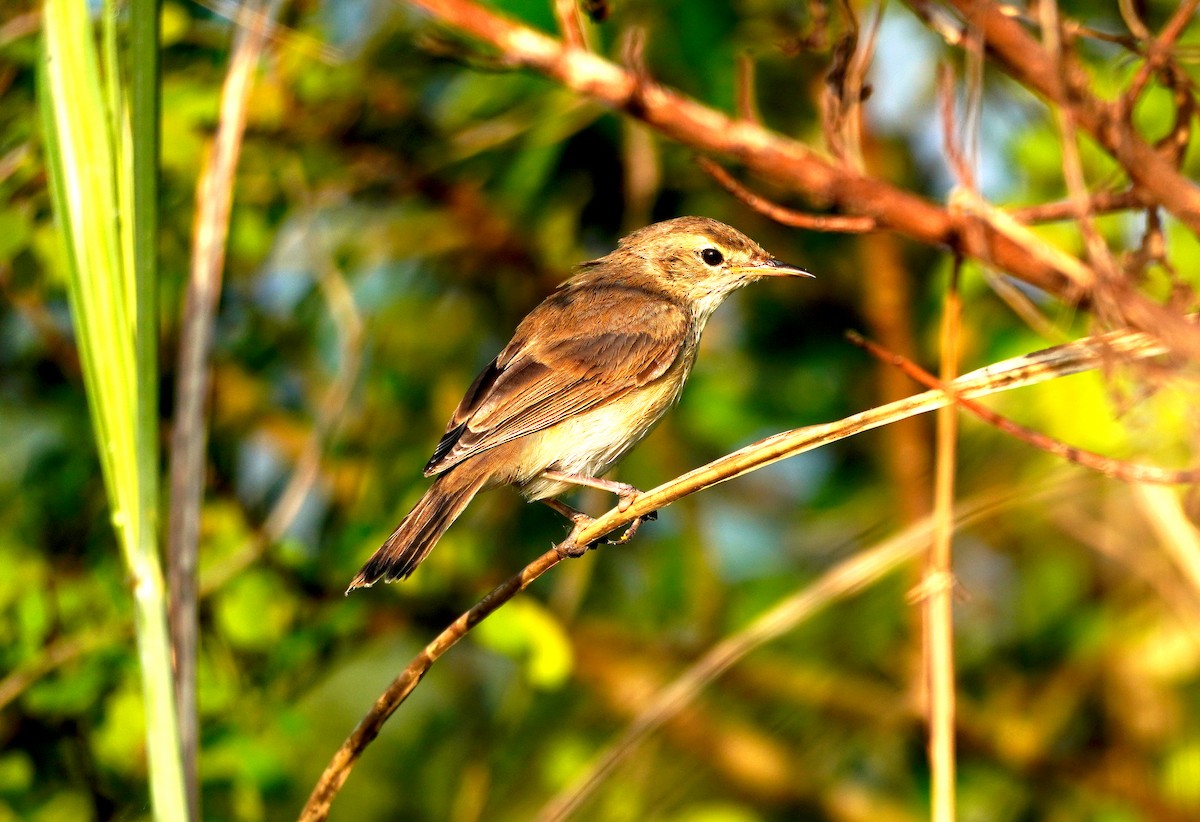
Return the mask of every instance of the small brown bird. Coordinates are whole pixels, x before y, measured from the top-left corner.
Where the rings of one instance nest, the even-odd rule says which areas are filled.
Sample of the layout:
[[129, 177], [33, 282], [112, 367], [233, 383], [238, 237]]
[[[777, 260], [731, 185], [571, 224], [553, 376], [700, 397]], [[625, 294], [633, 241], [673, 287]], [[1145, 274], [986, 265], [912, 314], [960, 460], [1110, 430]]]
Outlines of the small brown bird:
[[612, 254], [580, 265], [580, 271], [526, 316], [503, 351], [477, 377], [456, 410], [423, 473], [438, 478], [349, 585], [349, 590], [409, 576], [477, 493], [491, 487], [514, 484], [529, 501], [542, 500], [574, 522], [577, 531], [590, 519], [552, 498], [575, 486], [597, 487], [616, 493], [624, 510], [638, 493], [631, 485], [598, 479], [648, 433], [679, 397], [695, 359], [701, 334], [709, 317], [731, 292], [763, 276], [813, 276], [800, 268], [781, 263], [737, 230], [709, 218], [683, 217], [650, 225], [626, 236]]

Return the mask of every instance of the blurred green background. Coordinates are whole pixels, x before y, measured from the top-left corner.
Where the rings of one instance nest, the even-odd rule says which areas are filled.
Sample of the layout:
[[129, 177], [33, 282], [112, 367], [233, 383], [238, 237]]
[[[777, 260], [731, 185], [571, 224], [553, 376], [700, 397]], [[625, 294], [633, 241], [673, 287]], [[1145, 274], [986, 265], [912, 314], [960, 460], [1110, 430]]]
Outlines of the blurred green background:
[[[580, 261], [605, 254], [623, 233], [657, 219], [699, 213], [731, 223], [818, 279], [761, 284], [738, 295], [714, 317], [681, 405], [616, 473], [645, 489], [775, 431], [837, 419], [888, 399], [897, 380], [842, 338], [846, 328], [911, 342], [918, 360], [936, 364], [938, 323], [949, 263], [945, 254], [887, 236], [852, 237], [787, 230], [734, 201], [694, 164], [693, 153], [529, 73], [512, 73], [401, 4], [380, 0], [292, 2], [255, 83], [236, 190], [214, 362], [209, 473], [202, 532], [201, 773], [205, 819], [252, 820], [293, 818], [332, 752], [405, 662], [451, 619], [566, 533], [559, 517], [504, 490], [480, 497], [410, 581], [342, 597], [347, 581], [427, 486], [420, 472], [461, 394], [523, 316]], [[333, 819], [528, 820], [691, 661], [773, 605], [928, 510], [932, 422], [900, 429], [866, 434], [717, 487], [668, 508], [631, 543], [560, 565], [446, 656], [368, 750], [334, 805]], [[994, 505], [956, 540], [960, 810], [963, 821], [1188, 819], [1200, 814], [1200, 595], [1171, 563], [1145, 498], [965, 418], [959, 448], [959, 497]], [[35, 103], [38, 20], [35, 6], [8, 2], [0, 19], [0, 705], [0, 820], [141, 819], [148, 814], [144, 737], [127, 586], [114, 544], [65, 299]], [[914, 565], [818, 615], [745, 660], [622, 762], [580, 812], [579, 819], [720, 822], [925, 819], [928, 800]], [[819, 146], [819, 97], [838, 25], [818, 38], [822, 5], [776, 0], [617, 0], [609, 22], [588, 28], [597, 51], [617, 57], [622, 32], [641, 26], [653, 77], [725, 112], [734, 110], [738, 56], [754, 59], [758, 105], [768, 126]], [[196, 179], [213, 129], [233, 31], [224, 6], [164, 4], [162, 237], [163, 421], [169, 420], [180, 301], [188, 264]], [[1195, 394], [1188, 384], [1117, 369], [998, 397], [995, 406], [1042, 431], [1108, 454], [1169, 465], [1186, 464], [1195, 433]], [[961, 62], [898, 3], [886, 9], [871, 74], [864, 147], [871, 173], [939, 200], [952, 185], [941, 147], [934, 84], [937, 61]], [[1034, 203], [1064, 197], [1055, 126], [1042, 106], [989, 73], [982, 126], [980, 185], [994, 203]], [[964, 370], [1051, 344], [1020, 321], [971, 265], [965, 270]], [[1196, 284], [1200, 252], [1195, 236], [1168, 222], [1168, 253], [1182, 283]], [[1100, 42], [1084, 49], [1102, 89], [1126, 80], [1133, 68]], [[1035, 292], [1030, 295], [1066, 337], [1088, 332], [1090, 318]], [[550, 0], [505, 0], [491, 6], [552, 32]], [[1135, 244], [1139, 218], [1116, 215], [1101, 224], [1115, 246]], [[1062, 3], [1097, 29], [1121, 30], [1116, 10]], [[1170, 116], [1168, 94], [1151, 93], [1138, 115], [1151, 125]], [[1075, 230], [1055, 224], [1043, 233], [1078, 253]], [[1145, 16], [1155, 31], [1175, 4], [1149, 1]], [[576, 502], [599, 513], [612, 499], [585, 493]], [[1148, 289], [1166, 294], [1171, 278], [1152, 268]], [[1097, 177], [1107, 168], [1094, 151], [1084, 157]]]

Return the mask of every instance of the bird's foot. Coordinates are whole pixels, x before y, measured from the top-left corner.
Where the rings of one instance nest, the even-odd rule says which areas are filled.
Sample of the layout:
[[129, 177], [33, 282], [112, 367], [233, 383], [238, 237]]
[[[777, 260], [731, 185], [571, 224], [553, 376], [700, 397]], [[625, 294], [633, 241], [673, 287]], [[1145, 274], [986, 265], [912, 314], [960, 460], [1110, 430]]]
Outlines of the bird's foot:
[[657, 520], [657, 511], [652, 511], [634, 519], [623, 534], [619, 537], [615, 538], [604, 537], [601, 541], [609, 545], [623, 545], [630, 541], [636, 534], [640, 526], [644, 522], [648, 522]]
[[565, 539], [556, 545], [555, 549], [560, 558], [577, 558], [582, 556], [595, 545], [595, 540], [591, 543], [581, 544], [578, 540], [578, 534], [588, 527], [595, 519], [581, 512], [574, 511], [569, 517], [573, 523], [572, 529]]
[[[618, 498], [618, 503], [617, 507], [619, 512], [624, 513], [634, 502], [641, 493], [641, 491], [630, 484], [624, 483], [613, 483], [618, 487], [613, 489]], [[639, 520], [635, 520], [631, 528], [636, 529], [636, 524]]]
[[[557, 552], [561, 558], [578, 558], [598, 544], [624, 545], [634, 537], [642, 523], [657, 520], [657, 511], [651, 511], [633, 520], [623, 534], [618, 538], [602, 537], [587, 544], [578, 544], [577, 535], [593, 522], [594, 518], [555, 499], [543, 499], [542, 502], [572, 522], [572, 530], [564, 540], [555, 547]], [[619, 495], [618, 511], [624, 512], [641, 492], [629, 484], [602, 481], [612, 486], [622, 486], [618, 489], [611, 487], [605, 488]]]

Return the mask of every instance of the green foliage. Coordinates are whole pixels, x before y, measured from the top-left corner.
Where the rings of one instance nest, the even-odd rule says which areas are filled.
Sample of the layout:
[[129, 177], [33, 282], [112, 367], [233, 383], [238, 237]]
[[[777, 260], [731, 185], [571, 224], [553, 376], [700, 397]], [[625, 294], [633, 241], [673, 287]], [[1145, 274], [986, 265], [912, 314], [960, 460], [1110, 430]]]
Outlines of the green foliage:
[[[618, 477], [647, 488], [766, 434], [847, 415], [881, 401], [878, 367], [840, 337], [845, 328], [873, 329], [865, 299], [882, 280], [860, 238], [788, 230], [737, 204], [695, 167], [690, 150], [656, 136], [640, 142], [623, 119], [532, 74], [506, 71], [400, 4], [363, 2], [294, 6], [258, 77], [236, 189], [214, 361], [209, 478], [202, 519], [201, 778], [205, 819], [292, 819], [328, 757], [394, 675], [444, 624], [567, 532], [557, 515], [503, 490], [480, 497], [410, 581], [342, 597], [348, 579], [428, 485], [420, 471], [462, 392], [524, 314], [580, 261], [601, 255], [633, 224], [693, 212], [724, 219], [818, 276], [814, 282], [763, 284], [738, 296], [715, 317], [681, 406], [621, 466]], [[366, 753], [334, 807], [334, 819], [527, 820], [613, 742], [647, 700], [708, 649], [836, 565], [898, 530], [922, 481], [900, 483], [896, 467], [929, 456], [929, 427], [916, 424], [916, 456], [877, 431], [714, 488], [662, 511], [632, 542], [559, 566], [442, 659]], [[128, 283], [105, 304], [126, 313], [121, 328], [86, 328], [76, 305], [124, 249], [111, 156], [81, 180], [109, 199], [78, 217], [72, 238], [94, 237], [100, 262], [81, 264], [55, 227], [45, 171], [55, 148], [37, 126], [37, 32], [0, 43], [0, 564], [0, 820], [143, 818], [151, 763], [128, 574], [109, 523], [117, 451], [94, 447], [86, 404], [103, 396], [100, 380], [135, 383]], [[995, 510], [963, 528], [957, 548], [961, 819], [1146, 819], [1162, 802], [1186, 816], [1196, 810], [1199, 658], [1185, 590], [1133, 494], [964, 417], [960, 442], [960, 497], [993, 500]], [[729, 822], [786, 819], [922, 819], [929, 779], [915, 683], [919, 631], [912, 568], [835, 605], [736, 665], [683, 714], [626, 757], [577, 818]], [[757, 95], [766, 124], [816, 144], [827, 49], [785, 50], [811, 23], [812, 3], [614, 2], [614, 20], [587, 32], [602, 54], [619, 58], [620, 32], [643, 25], [650, 74], [716, 107], [733, 110], [737, 56], [748, 50], [758, 65]], [[233, 27], [203, 5], [165, 4], [160, 252], [163, 385], [171, 385], [196, 179], [215, 126]], [[1170, 466], [1186, 463], [1195, 437], [1194, 391], [1117, 368], [1003, 396], [994, 406], [1031, 427], [1099, 452]], [[945, 158], [924, 148], [937, 127], [932, 78], [895, 63], [871, 80], [872, 172], [942, 198]], [[983, 135], [984, 170], [1002, 180], [1005, 205], [1065, 198], [1056, 125], [1041, 104], [990, 77], [987, 103], [1012, 121]], [[964, 369], [1046, 346], [968, 266]], [[895, 253], [912, 295], [898, 309], [925, 365], [937, 362], [939, 313], [949, 264], [940, 253], [903, 246]], [[1160, 296], [1200, 272], [1200, 242], [1170, 219], [1164, 237], [1174, 272], [1151, 266], [1147, 289]], [[950, 55], [895, 3], [879, 36], [919, 66]], [[314, 447], [321, 463], [279, 532], [276, 507]], [[1090, 319], [1033, 293], [1034, 300], [1068, 336], [1088, 333]], [[1152, 135], [1167, 127], [1171, 101], [1155, 90], [1134, 112]], [[552, 33], [550, 1], [491, 4]], [[1086, 54], [1102, 87], [1115, 89], [1130, 73], [1103, 50]], [[653, 170], [649, 205], [634, 203], [624, 174], [632, 165]], [[1082, 254], [1079, 230], [1066, 222], [1036, 229], [1048, 241]], [[1102, 221], [1104, 235], [1123, 250], [1140, 225], [1120, 217]], [[348, 335], [334, 294], [347, 287], [363, 336]], [[132, 398], [111, 393], [124, 403], [104, 430], [137, 426]], [[1113, 166], [1085, 144], [1088, 179], [1104, 179]], [[78, 108], [103, 104], [102, 84], [76, 96]], [[907, 99], [905, 118], [886, 118], [887, 95]], [[572, 502], [599, 512], [611, 499], [585, 492]], [[331, 413], [325, 405], [341, 377], [352, 389]], [[1157, 26], [1173, 4], [1150, 2]]]

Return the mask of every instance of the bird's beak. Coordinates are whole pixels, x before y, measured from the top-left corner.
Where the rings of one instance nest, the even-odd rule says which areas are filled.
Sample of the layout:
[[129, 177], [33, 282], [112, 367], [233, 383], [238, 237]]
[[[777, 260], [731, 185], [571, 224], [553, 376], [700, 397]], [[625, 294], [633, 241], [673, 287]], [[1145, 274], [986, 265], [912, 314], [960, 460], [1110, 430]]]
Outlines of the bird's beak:
[[749, 265], [737, 266], [732, 270], [756, 276], [785, 276], [814, 278], [813, 274], [801, 268], [787, 264], [775, 258], [770, 258]]

